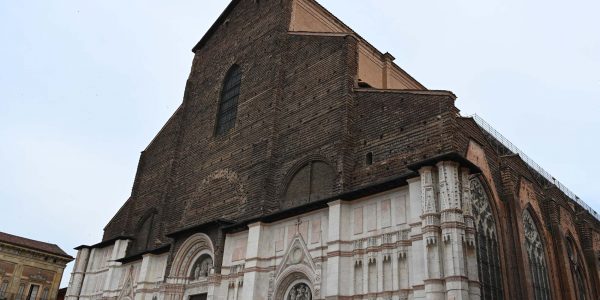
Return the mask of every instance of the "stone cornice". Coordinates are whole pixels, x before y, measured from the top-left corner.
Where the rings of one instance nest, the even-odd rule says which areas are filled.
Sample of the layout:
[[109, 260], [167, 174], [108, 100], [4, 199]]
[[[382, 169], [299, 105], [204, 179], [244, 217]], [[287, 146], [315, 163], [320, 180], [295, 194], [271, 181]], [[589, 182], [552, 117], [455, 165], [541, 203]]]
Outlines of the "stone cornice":
[[[40, 262], [52, 265], [59, 267], [64, 268], [66, 264], [73, 260], [72, 258], [68, 258], [61, 256], [49, 253], [34, 250], [10, 244], [6, 243], [0, 243], [0, 253], [5, 253], [19, 257], [23, 257], [37, 260]], [[48, 258], [55, 259], [56, 263], [52, 263]]]

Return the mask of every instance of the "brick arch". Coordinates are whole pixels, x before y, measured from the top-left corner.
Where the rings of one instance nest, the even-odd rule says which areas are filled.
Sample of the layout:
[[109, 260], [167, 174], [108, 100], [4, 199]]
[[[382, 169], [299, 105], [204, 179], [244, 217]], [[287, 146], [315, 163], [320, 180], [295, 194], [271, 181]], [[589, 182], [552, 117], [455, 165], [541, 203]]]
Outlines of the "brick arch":
[[152, 241], [151, 240], [154, 234], [154, 226], [156, 221], [155, 218], [159, 211], [155, 208], [150, 208], [139, 218], [134, 228], [134, 234], [135, 238], [132, 244], [131, 249], [132, 253], [138, 253], [144, 251], [152, 245]]
[[[541, 237], [545, 252], [548, 268], [548, 274], [551, 286], [551, 293], [552, 299], [558, 299], [561, 293], [558, 276], [560, 271], [556, 263], [557, 259], [556, 248], [556, 243], [553, 236], [546, 225], [549, 220], [544, 220], [542, 209], [540, 205], [540, 198], [544, 196], [537, 193], [540, 188], [537, 183], [521, 178], [519, 184], [518, 196], [520, 205], [516, 215], [518, 233], [518, 239], [521, 245], [525, 245], [525, 236], [523, 218], [523, 211], [528, 210]], [[533, 291], [529, 288], [532, 284], [530, 271], [526, 268], [525, 263], [519, 266], [527, 282], [527, 289], [528, 297], [533, 298]], [[523, 262], [528, 262], [526, 249], [522, 247], [521, 255]]]
[[181, 217], [180, 223], [183, 227], [196, 225], [199, 221], [198, 216], [213, 214], [217, 214], [220, 218], [231, 219], [235, 219], [239, 213], [245, 209], [248, 197], [245, 181], [240, 177], [238, 173], [229, 169], [220, 169], [211, 173], [202, 180], [196, 189], [192, 198], [186, 201], [184, 212]]
[[173, 261], [169, 277], [174, 279], [183, 280], [187, 280], [194, 261], [203, 254], [207, 254], [211, 256], [214, 262], [215, 257], [214, 256], [215, 248], [209, 236], [203, 233], [196, 233], [188, 238], [181, 246], [175, 255]]
[[134, 229], [136, 233], [143, 225], [144, 221], [145, 221], [150, 217], [158, 213], [158, 210], [154, 207], [151, 208], [146, 210], [143, 215], [139, 218]]
[[590, 278], [592, 278], [590, 272], [586, 259], [582, 250], [580, 237], [575, 225], [573, 222], [573, 212], [567, 210], [561, 207], [561, 214], [568, 213], [567, 217], [561, 215], [561, 224], [562, 236], [560, 239], [563, 252], [562, 258], [563, 258], [562, 262], [563, 272], [567, 273], [568, 288], [570, 292], [569, 296], [573, 299], [576, 299], [577, 293], [576, 279], [573, 278], [573, 274], [571, 271], [571, 265], [567, 250], [568, 244], [568, 239], [572, 240], [574, 250], [581, 261], [580, 264], [584, 278], [583, 282], [584, 282], [587, 299], [593, 299], [594, 292], [590, 284]]
[[283, 207], [287, 208], [296, 206], [324, 198], [335, 193], [338, 179], [337, 173], [335, 167], [327, 159], [320, 155], [311, 155], [299, 160], [290, 167], [283, 179], [278, 192], [279, 198]]

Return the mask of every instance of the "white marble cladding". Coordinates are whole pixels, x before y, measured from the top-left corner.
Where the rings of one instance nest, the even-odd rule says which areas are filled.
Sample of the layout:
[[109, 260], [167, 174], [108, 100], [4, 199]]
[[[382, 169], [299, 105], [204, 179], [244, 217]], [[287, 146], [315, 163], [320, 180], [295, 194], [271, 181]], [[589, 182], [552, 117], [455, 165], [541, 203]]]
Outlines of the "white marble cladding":
[[[453, 162], [441, 162], [434, 166], [423, 167], [419, 172], [421, 176], [409, 180], [406, 186], [354, 201], [333, 201], [325, 208], [272, 223], [256, 223], [248, 225], [248, 230], [226, 235], [221, 272], [217, 275], [212, 268], [206, 277], [193, 281], [189, 278], [193, 263], [203, 255], [214, 257], [214, 248], [209, 238], [200, 233], [189, 238], [177, 253], [170, 254], [173, 261], [170, 274], [165, 274], [168, 254], [144, 256], [143, 260], [123, 265], [113, 261], [123, 256], [128, 241], [117, 241], [115, 245], [99, 249], [82, 249], [79, 253], [68, 294], [69, 299], [127, 298], [131, 300], [188, 300], [191, 295], [204, 294], [211, 300], [288, 299], [287, 294], [291, 287], [299, 284], [309, 286], [313, 299], [479, 299], [479, 288], [474, 240], [474, 229], [470, 198], [468, 170]], [[82, 261], [89, 257], [84, 271]]]
[[79, 250], [77, 260], [66, 295], [67, 299], [123, 299], [152, 300], [156, 295], [156, 299], [160, 299], [159, 292], [165, 277], [165, 272], [168, 254], [158, 255], [147, 254], [140, 260], [127, 264], [122, 264], [114, 261], [124, 257], [129, 240], [118, 240], [114, 244], [101, 248], [90, 249], [86, 248]]

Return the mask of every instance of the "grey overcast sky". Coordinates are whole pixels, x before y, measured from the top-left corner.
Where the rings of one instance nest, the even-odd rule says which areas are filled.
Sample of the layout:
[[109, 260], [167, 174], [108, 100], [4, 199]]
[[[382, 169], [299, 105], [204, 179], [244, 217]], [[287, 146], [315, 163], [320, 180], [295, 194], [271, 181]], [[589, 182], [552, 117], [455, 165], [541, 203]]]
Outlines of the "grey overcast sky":
[[[114, 0], [92, 1], [68, 0], [0, 0], [0, 193], [1, 231], [58, 244], [75, 257], [74, 246], [99, 242], [105, 225], [130, 194], [139, 154], [180, 104], [192, 59], [191, 49], [230, 1], [202, 0]], [[597, 152], [600, 145], [600, 20], [600, 1], [594, 0], [486, 0], [319, 0], [323, 5], [382, 51], [392, 53], [399, 65], [430, 89], [449, 89], [458, 96], [457, 105], [464, 115], [477, 113], [599, 212], [600, 208], [600, 176]], [[63, 276], [63, 286], [67, 285], [72, 263]]]

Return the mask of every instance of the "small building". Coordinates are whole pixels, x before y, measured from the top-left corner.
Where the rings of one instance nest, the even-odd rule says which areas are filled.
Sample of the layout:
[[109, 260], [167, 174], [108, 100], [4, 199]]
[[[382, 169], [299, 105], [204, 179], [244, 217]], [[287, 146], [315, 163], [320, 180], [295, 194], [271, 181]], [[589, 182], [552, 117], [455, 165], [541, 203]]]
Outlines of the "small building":
[[0, 233], [0, 299], [13, 300], [55, 300], [58, 292], [64, 269], [73, 258], [56, 245], [44, 242], [29, 239], [1, 232]]

